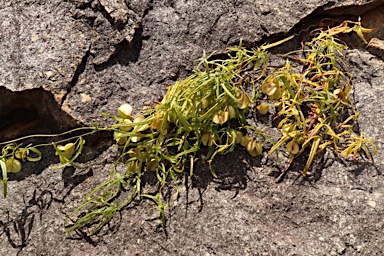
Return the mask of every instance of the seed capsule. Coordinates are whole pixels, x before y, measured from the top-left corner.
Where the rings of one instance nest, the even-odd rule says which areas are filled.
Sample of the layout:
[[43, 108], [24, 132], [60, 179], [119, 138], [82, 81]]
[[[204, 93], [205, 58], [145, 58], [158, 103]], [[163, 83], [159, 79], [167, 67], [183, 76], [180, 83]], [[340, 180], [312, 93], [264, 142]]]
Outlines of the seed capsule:
[[248, 143], [246, 146], [246, 149], [250, 155], [254, 157], [259, 156], [262, 152], [262, 145], [261, 143], [257, 141], [252, 138]]
[[252, 139], [253, 138], [247, 135], [244, 136], [243, 135], [240, 142], [241, 146], [246, 147], [248, 144]]
[[22, 165], [20, 161], [16, 159], [12, 158], [10, 158], [6, 160], [6, 169], [8, 173], [19, 173], [21, 171], [22, 167]]
[[127, 169], [126, 170], [126, 174], [128, 175], [132, 175], [138, 172], [139, 170], [138, 171], [139, 167], [139, 163], [136, 161], [131, 161], [128, 165]]
[[[125, 131], [129, 131], [134, 127], [130, 126], [119, 126], [120, 130]], [[120, 123], [124, 125], [125, 124], [130, 124], [133, 122], [129, 119], [122, 119], [124, 120]]]
[[263, 93], [269, 96], [272, 96], [276, 91], [278, 87], [277, 83], [273, 80], [275, 79], [269, 79], [261, 85], [261, 89]]
[[[133, 121], [135, 123], [137, 123], [145, 121], [145, 117], [141, 115], [137, 116], [136, 116]], [[138, 125], [139, 127], [138, 132], [144, 131], [149, 128], [149, 126], [146, 122], [146, 124], [142, 124]]]
[[164, 105], [160, 103], [157, 103], [154, 107], [154, 109], [156, 113], [160, 113], [163, 112], [163, 107]]
[[201, 108], [204, 109], [208, 108], [209, 104], [209, 103], [208, 99], [204, 98], [203, 100], [202, 98], [201, 104]]
[[248, 96], [245, 92], [241, 92], [239, 98], [238, 96], [238, 100], [237, 107], [240, 109], [246, 109], [250, 104], [250, 100]]
[[233, 132], [229, 132], [227, 133], [228, 137], [228, 140], [229, 144], [233, 144], [234, 143], [239, 144], [241, 141], [241, 139], [243, 135], [240, 131], [234, 130], [235, 135], [234, 133], [233, 135]]
[[286, 125], [285, 123], [281, 129], [282, 134], [285, 135], [286, 135], [293, 130], [294, 126], [295, 125], [291, 123], [287, 123]]
[[69, 143], [64, 146], [62, 146], [60, 145], [56, 147], [61, 151], [63, 156], [68, 159], [70, 159], [73, 155], [75, 150], [76, 144], [74, 143]]
[[15, 157], [22, 160], [25, 160], [29, 154], [29, 149], [27, 148], [18, 148], [15, 153]]
[[210, 132], [204, 132], [201, 137], [201, 141], [204, 146], [209, 146], [209, 147], [214, 145], [215, 141], [215, 136]]
[[141, 158], [142, 152], [140, 147], [135, 147], [137, 148], [133, 148], [128, 151], [129, 155], [131, 158], [135, 157], [139, 158], [140, 156]]
[[118, 145], [124, 145], [126, 143], [127, 139], [127, 137], [122, 135], [124, 134], [116, 131], [114, 133], [114, 138], [116, 141]]
[[260, 105], [256, 107], [258, 111], [261, 115], [266, 115], [269, 111], [269, 106], [271, 105], [267, 104], [260, 104]]
[[152, 159], [147, 162], [147, 167], [146, 165], [147, 170], [152, 171], [156, 171], [156, 169], [158, 166], [159, 165], [159, 161], [155, 159]]
[[299, 146], [296, 142], [292, 141], [289, 141], [291, 142], [288, 142], [286, 146], [287, 152], [288, 152], [293, 155], [297, 154], [298, 153], [300, 149], [299, 150]]
[[142, 137], [137, 136], [133, 136], [131, 139], [131, 141], [135, 143], [141, 140]]
[[162, 129], [163, 124], [163, 120], [161, 119], [156, 119], [152, 121], [150, 126], [152, 130], [156, 130], [158, 131]]
[[228, 108], [229, 115], [229, 119], [232, 119], [237, 118], [237, 114], [236, 110], [233, 106], [229, 105]]
[[224, 124], [227, 120], [228, 122], [229, 116], [229, 112], [227, 111], [219, 111], [219, 112], [213, 115], [213, 119], [212, 121], [217, 124]]
[[276, 100], [281, 99], [284, 93], [284, 91], [285, 91], [283, 86], [278, 85], [276, 91], [271, 95], [268, 97], [272, 100]]
[[238, 145], [241, 141], [243, 136], [243, 133], [240, 131], [236, 131], [236, 142]]

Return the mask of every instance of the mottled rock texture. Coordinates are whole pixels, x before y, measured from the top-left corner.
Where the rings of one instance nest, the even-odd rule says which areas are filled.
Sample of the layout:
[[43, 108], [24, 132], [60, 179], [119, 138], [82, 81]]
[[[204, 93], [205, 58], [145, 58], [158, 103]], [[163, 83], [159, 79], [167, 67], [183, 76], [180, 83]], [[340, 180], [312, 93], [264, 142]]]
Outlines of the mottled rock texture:
[[[24, 174], [10, 177], [8, 198], [0, 198], [0, 255], [384, 255], [384, 241], [383, 130], [384, 124], [384, 65], [381, 50], [369, 51], [354, 36], [344, 38], [352, 48], [346, 52], [346, 63], [354, 77], [354, 95], [360, 115], [360, 130], [377, 142], [378, 154], [373, 163], [344, 161], [331, 155], [325, 158], [326, 164], [314, 171], [316, 178], [304, 180], [298, 176], [299, 169], [289, 173], [282, 183], [276, 184], [266, 172], [258, 159], [252, 159], [242, 150], [225, 157], [218, 157], [215, 163], [219, 179], [214, 179], [204, 164], [199, 164], [197, 174], [181, 187], [180, 199], [170, 204], [166, 234], [157, 227], [157, 222], [148, 220], [156, 214], [150, 210], [153, 205], [145, 202], [126, 210], [98, 235], [87, 239], [76, 233], [64, 235], [63, 219], [68, 212], [78, 205], [87, 193], [106, 178], [117, 152], [103, 136], [86, 141], [91, 147], [85, 158], [93, 168], [84, 170], [45, 168], [55, 160], [49, 158], [42, 165], [30, 164]], [[102, 112], [114, 113], [121, 103], [130, 102], [137, 110], [162, 97], [168, 85], [191, 74], [195, 60], [201, 56], [203, 51], [221, 53], [228, 47], [237, 46], [241, 38], [245, 47], [255, 46], [272, 39], [278, 39], [318, 25], [337, 24], [346, 19], [356, 20], [361, 15], [364, 26], [377, 28], [368, 38], [384, 39], [384, 4], [381, 0], [351, 1], [307, 0], [303, 1], [235, 0], [43, 0], [0, 0], [0, 141], [29, 132], [60, 132], [71, 127], [97, 122], [101, 125], [113, 122], [102, 116]], [[278, 48], [275, 53], [288, 51], [297, 46], [294, 42]], [[104, 147], [95, 146], [99, 141]]]

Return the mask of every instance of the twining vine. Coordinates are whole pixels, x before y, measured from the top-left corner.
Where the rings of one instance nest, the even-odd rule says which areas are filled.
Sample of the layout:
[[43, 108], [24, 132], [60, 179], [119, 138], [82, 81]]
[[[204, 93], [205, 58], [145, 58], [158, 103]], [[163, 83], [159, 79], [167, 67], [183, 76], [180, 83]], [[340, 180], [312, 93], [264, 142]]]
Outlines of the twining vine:
[[[216, 155], [229, 153], [243, 146], [252, 157], [257, 157], [263, 152], [265, 143], [273, 143], [267, 154], [277, 153], [284, 146], [289, 156], [289, 163], [302, 154], [307, 154], [307, 161], [301, 174], [306, 175], [316, 155], [328, 148], [332, 149], [337, 155], [356, 158], [359, 151], [363, 151], [368, 159], [370, 158], [369, 145], [376, 154], [375, 141], [353, 131], [359, 115], [351, 99], [352, 77], [345, 69], [343, 62], [343, 50], [348, 48], [336, 35], [354, 32], [365, 42], [364, 34], [373, 30], [362, 27], [359, 22], [345, 21], [337, 27], [317, 31], [311, 41], [304, 43], [306, 48], [283, 55], [286, 64], [278, 68], [268, 67], [267, 53], [269, 49], [293, 38], [293, 36], [273, 44], [268, 44], [248, 50], [242, 47], [229, 48], [227, 58], [210, 60], [210, 56], [203, 55], [191, 76], [170, 86], [162, 101], [134, 116], [132, 107], [127, 103], [119, 107], [117, 116], [103, 113], [117, 122], [107, 128], [98, 126], [78, 128], [84, 134], [47, 144], [24, 146], [22, 142], [27, 138], [37, 138], [52, 135], [33, 135], [0, 144], [4, 145], [1, 151], [0, 161], [4, 198], [7, 194], [8, 174], [20, 172], [24, 161], [40, 161], [43, 156], [38, 148], [50, 146], [54, 148], [60, 162], [59, 168], [71, 165], [77, 168], [82, 168], [75, 161], [82, 151], [86, 135], [102, 131], [113, 132], [115, 142], [121, 153], [112, 168], [108, 179], [91, 191], [74, 211], [68, 214], [66, 221], [67, 232], [83, 227], [90, 223], [94, 224], [88, 232], [88, 236], [94, 234], [113, 218], [115, 214], [125, 208], [136, 198], [149, 198], [156, 204], [162, 225], [166, 222], [165, 210], [168, 202], [162, 195], [162, 190], [168, 182], [173, 182], [177, 187], [179, 183], [178, 174], [184, 173], [188, 164], [190, 175], [193, 175], [194, 156], [203, 147], [208, 147], [208, 153], [203, 160], [209, 164], [212, 175], [216, 176], [211, 164]], [[249, 108], [256, 108], [260, 115], [269, 115], [272, 109], [281, 136], [277, 139], [263, 130], [251, 125], [247, 121], [246, 114]], [[148, 195], [142, 186], [143, 177], [152, 173], [157, 176], [157, 193]], [[116, 166], [123, 163], [126, 167], [124, 173], [118, 172]]]

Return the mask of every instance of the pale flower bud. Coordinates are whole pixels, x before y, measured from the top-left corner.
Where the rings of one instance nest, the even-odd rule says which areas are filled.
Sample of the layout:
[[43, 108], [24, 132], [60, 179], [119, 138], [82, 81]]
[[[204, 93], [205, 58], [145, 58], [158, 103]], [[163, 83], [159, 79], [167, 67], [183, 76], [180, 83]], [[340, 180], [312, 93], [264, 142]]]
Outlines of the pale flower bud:
[[131, 118], [131, 114], [133, 110], [132, 106], [131, 105], [126, 103], [127, 104], [123, 104], [118, 108], [118, 112], [119, 116], [125, 119], [127, 118]]

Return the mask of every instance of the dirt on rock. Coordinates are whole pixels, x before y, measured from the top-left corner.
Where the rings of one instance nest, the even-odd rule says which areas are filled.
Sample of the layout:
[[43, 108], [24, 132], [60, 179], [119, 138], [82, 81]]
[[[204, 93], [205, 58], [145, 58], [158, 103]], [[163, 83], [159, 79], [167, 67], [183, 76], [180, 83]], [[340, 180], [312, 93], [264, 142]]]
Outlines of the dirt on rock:
[[[358, 161], [347, 160], [328, 152], [316, 159], [308, 177], [301, 177], [302, 163], [296, 163], [280, 183], [275, 183], [274, 177], [266, 174], [272, 167], [263, 158], [252, 158], [241, 148], [228, 155], [215, 157], [214, 166], [218, 177], [212, 176], [206, 163], [197, 160], [193, 177], [182, 177], [178, 198], [171, 196], [167, 210], [167, 224], [165, 229], [160, 226], [158, 220], [151, 220], [158, 215], [151, 201], [139, 200], [120, 213], [96, 235], [88, 237], [81, 231], [64, 234], [64, 220], [66, 215], [77, 207], [91, 190], [107, 178], [119, 151], [112, 145], [112, 134], [104, 133], [88, 138], [82, 162], [90, 167], [81, 171], [73, 168], [53, 169], [57, 162], [53, 150], [43, 153], [48, 155], [42, 163], [32, 163], [25, 166], [27, 171], [9, 176], [8, 196], [0, 199], [0, 255], [255, 255], [384, 255], [384, 158], [382, 130], [384, 126], [384, 62], [380, 48], [368, 51], [364, 44], [357, 43], [358, 37], [350, 36], [343, 38], [351, 49], [345, 51], [345, 64], [353, 77], [353, 98], [359, 113], [359, 129], [367, 137], [374, 139], [378, 153], [371, 161], [359, 156]], [[0, 141], [34, 132], [58, 133], [73, 127], [90, 125], [93, 121], [101, 125], [112, 124], [113, 120], [102, 115], [102, 111], [115, 114], [118, 106], [128, 101], [137, 110], [149, 105], [163, 96], [168, 86], [191, 74], [196, 60], [205, 52], [221, 55], [227, 47], [238, 46], [241, 39], [244, 47], [253, 47], [321, 26], [335, 25], [347, 19], [356, 21], [360, 15], [363, 26], [376, 28], [367, 38], [384, 39], [384, 5], [381, 0], [349, 1], [309, 0], [303, 1], [199, 0], [195, 1], [177, 0], [56, 0], [36, 1], [0, 0], [0, 45], [3, 50], [0, 54]], [[300, 47], [299, 39], [278, 47], [271, 52], [272, 58]], [[149, 182], [145, 188], [152, 189]]]

